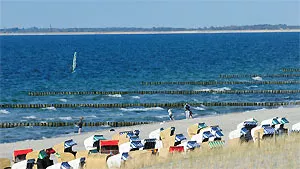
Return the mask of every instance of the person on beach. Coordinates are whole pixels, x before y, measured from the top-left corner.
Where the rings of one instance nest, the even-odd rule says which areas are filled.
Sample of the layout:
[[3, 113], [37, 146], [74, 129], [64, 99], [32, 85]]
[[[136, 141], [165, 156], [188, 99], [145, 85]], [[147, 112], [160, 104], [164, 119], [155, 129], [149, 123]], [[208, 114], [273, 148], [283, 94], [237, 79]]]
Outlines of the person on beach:
[[185, 102], [184, 109], [190, 111], [190, 106], [187, 102], [186, 104]]
[[169, 116], [170, 120], [174, 120], [173, 114], [171, 109], [168, 109]]
[[78, 134], [81, 134], [81, 132], [83, 124], [83, 119], [85, 118], [81, 117], [80, 118], [80, 119], [78, 123], [77, 122], [78, 128]]
[[193, 119], [192, 112], [190, 109], [189, 114], [189, 118], [192, 119]]

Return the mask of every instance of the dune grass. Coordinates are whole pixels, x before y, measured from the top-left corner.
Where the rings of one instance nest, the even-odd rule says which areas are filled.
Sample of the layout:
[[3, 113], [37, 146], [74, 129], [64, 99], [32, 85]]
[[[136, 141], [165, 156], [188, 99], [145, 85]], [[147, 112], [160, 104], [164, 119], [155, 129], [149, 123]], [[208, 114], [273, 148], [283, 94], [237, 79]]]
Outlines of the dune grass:
[[252, 143], [246, 143], [239, 145], [232, 146], [226, 145], [225, 147], [217, 149], [207, 149], [201, 148], [188, 153], [181, 154], [177, 153], [168, 156], [168, 158], [162, 158], [155, 156], [145, 159], [142, 156], [138, 159], [132, 159], [126, 162], [125, 166], [122, 168], [131, 169], [137, 169], [141, 168], [150, 169], [156, 169], [158, 168], [165, 169], [206, 168], [217, 168], [215, 169], [223, 168], [230, 169], [235, 168], [242, 169], [257, 168], [262, 169], [287, 168], [291, 169], [300, 167], [300, 134], [292, 134], [294, 135], [276, 137], [276, 142], [274, 138], [267, 139], [262, 141], [260, 147], [256, 144]]

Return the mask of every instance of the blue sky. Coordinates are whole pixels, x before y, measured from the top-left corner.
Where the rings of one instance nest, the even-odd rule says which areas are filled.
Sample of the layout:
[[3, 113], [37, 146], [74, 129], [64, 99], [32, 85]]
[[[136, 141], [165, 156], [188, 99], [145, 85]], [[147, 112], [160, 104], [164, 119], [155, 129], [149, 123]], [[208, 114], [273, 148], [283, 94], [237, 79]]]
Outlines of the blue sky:
[[74, 0], [1, 0], [1, 28], [18, 27], [32, 27], [34, 26], [47, 28], [51, 25], [56, 28], [79, 27], [172, 27], [180, 27], [191, 28], [209, 26], [242, 25], [263, 24], [277, 24], [300, 25], [300, 0], [220, 0], [164, 0], [162, 1], [156, 0]]

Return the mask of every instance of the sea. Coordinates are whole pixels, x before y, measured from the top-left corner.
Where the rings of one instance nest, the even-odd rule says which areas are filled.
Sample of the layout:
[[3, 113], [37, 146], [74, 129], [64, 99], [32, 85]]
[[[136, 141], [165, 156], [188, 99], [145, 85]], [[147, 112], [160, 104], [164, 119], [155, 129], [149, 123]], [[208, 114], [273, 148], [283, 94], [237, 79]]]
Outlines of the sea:
[[[190, 81], [255, 81], [250, 77], [245, 77], [230, 79], [220, 78], [220, 74], [297, 74], [297, 72], [283, 72], [282, 68], [300, 68], [300, 33], [281, 33], [227, 33], [205, 34], [150, 34], [128, 35], [49, 35], [19, 36], [0, 36], [1, 57], [0, 64], [0, 104], [35, 104], [54, 103], [61, 104], [84, 103], [168, 103], [185, 102], [189, 103], [206, 102], [292, 102], [300, 100], [300, 94], [229, 94], [205, 93], [188, 95], [166, 94], [148, 94], [73, 95], [29, 96], [27, 92], [56, 91], [129, 91], [152, 90], [246, 90], [289, 90], [299, 89], [299, 84], [279, 85], [255, 85], [251, 84], [231, 85], [177, 85], [173, 84], [155, 85], [144, 85], [140, 82], [161, 81], [165, 82]], [[49, 122], [53, 121], [76, 122], [82, 115], [85, 122], [114, 121], [150, 121], [161, 122], [169, 120], [168, 116], [167, 107], [136, 107], [114, 108], [53, 108], [10, 108], [0, 109], [0, 122]], [[39, 139], [74, 134], [77, 130], [76, 125], [66, 127], [28, 127], [0, 128], [0, 143]], [[216, 107], [199, 106], [191, 108], [195, 117], [210, 116], [235, 112], [274, 108], [279, 107], [236, 107], [232, 106]], [[299, 77], [262, 77], [262, 81], [277, 81], [300, 80]], [[173, 108], [173, 113], [176, 120], [185, 119], [184, 108]], [[84, 127], [83, 132], [92, 131], [109, 128], [109, 125], [99, 127]], [[71, 73], [74, 52], [77, 52], [77, 67], [75, 72]]]

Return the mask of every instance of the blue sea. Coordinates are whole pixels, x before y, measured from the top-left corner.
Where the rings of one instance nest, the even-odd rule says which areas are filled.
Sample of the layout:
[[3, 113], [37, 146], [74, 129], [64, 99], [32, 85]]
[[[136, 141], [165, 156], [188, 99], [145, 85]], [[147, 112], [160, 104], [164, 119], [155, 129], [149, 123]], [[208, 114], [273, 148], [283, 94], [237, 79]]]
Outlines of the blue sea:
[[[66, 95], [44, 96], [28, 96], [28, 91], [111, 91], [154, 90], [226, 90], [299, 89], [299, 85], [212, 85], [208, 86], [194, 85], [160, 85], [150, 86], [142, 85], [141, 82], [162, 81], [206, 81], [210, 80], [227, 81], [254, 81], [250, 78], [223, 79], [218, 76], [222, 74], [288, 74], [282, 71], [282, 68], [300, 68], [300, 33], [221, 33], [219, 34], [173, 34], [139, 35], [86, 35], [0, 36], [1, 50], [0, 75], [1, 104], [78, 103], [131, 103], [216, 102], [287, 102], [300, 100], [300, 94], [214, 94], [176, 95], [161, 94], [147, 95], [136, 94], [124, 95]], [[96, 121], [164, 121], [168, 120], [167, 108], [163, 107], [144, 108], [140, 107], [130, 107], [126, 108], [71, 108], [41, 109], [0, 109], [0, 122], [37, 122], [64, 121], [73, 122], [78, 121], [80, 116], [84, 117], [85, 122]], [[56, 128], [46, 127], [23, 127], [0, 129], [0, 143], [51, 137], [72, 133], [77, 130], [74, 126]], [[194, 116], [197, 117], [266, 108], [271, 107], [192, 107]], [[275, 78], [263, 77], [263, 81], [299, 80], [298, 77]], [[184, 119], [183, 108], [173, 108], [175, 119]], [[75, 73], [70, 73], [74, 52], [77, 52], [77, 67]], [[104, 127], [84, 127], [84, 132], [108, 128]]]

